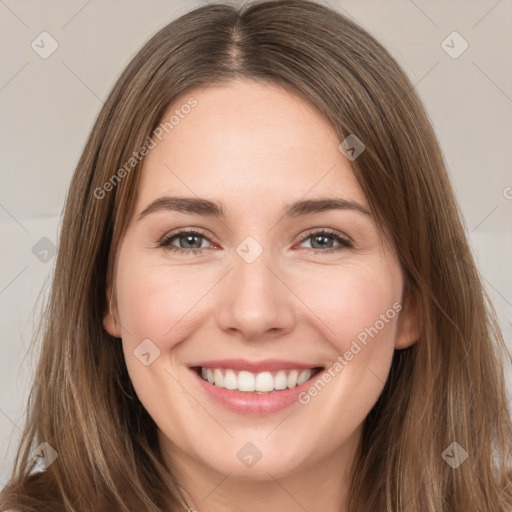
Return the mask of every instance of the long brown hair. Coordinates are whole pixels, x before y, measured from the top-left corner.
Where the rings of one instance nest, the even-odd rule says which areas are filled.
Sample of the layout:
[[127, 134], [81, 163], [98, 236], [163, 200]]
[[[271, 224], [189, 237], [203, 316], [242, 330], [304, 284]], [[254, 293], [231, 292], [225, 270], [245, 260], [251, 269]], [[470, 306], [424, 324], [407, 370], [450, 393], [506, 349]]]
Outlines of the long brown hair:
[[[405, 302], [415, 302], [421, 314], [423, 330], [415, 345], [396, 352], [384, 391], [365, 421], [360, 452], [355, 464], [348, 506], [349, 512], [469, 512], [510, 512], [512, 508], [512, 426], [507, 406], [502, 359], [506, 350], [495, 315], [476, 268], [436, 137], [414, 88], [391, 55], [372, 36], [344, 16], [316, 2], [304, 0], [250, 2], [239, 8], [218, 3], [197, 8], [164, 27], [143, 47], [121, 75], [98, 116], [78, 164], [67, 197], [51, 294], [40, 331], [41, 353], [30, 398], [26, 423], [11, 480], [0, 495], [0, 509], [88, 512], [95, 510], [155, 512], [183, 507], [178, 484], [167, 469], [159, 450], [156, 426], [139, 401], [130, 382], [120, 344], [103, 330], [107, 284], [118, 245], [133, 209], [140, 176], [140, 160], [119, 172], [152, 139], [167, 106], [179, 95], [202, 86], [225, 84], [238, 78], [275, 83], [300, 96], [326, 118], [341, 140], [354, 133], [365, 145], [365, 151], [351, 164], [357, 179], [367, 197], [379, 226], [389, 234], [401, 263], [406, 285]], [[44, 472], [33, 473], [32, 449], [46, 441], [59, 456]], [[446, 462], [445, 453], [454, 447], [467, 451], [468, 459], [456, 469]]]

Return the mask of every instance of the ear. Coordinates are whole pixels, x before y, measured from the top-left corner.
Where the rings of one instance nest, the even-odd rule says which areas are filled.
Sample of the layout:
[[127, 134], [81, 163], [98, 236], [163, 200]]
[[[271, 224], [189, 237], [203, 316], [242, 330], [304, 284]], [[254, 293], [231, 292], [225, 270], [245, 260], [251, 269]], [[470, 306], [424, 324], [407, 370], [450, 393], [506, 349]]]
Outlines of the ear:
[[103, 320], [103, 325], [105, 330], [112, 336], [118, 338], [120, 337], [120, 331], [118, 319], [117, 308], [117, 304], [115, 299], [112, 295], [113, 293], [112, 288], [112, 284], [108, 280], [106, 288], [106, 303]]
[[423, 320], [418, 303], [418, 301], [414, 293], [407, 293], [403, 302], [402, 310], [400, 310], [397, 331], [397, 335], [394, 348], [398, 350], [407, 348], [414, 344], [421, 336], [423, 329]]

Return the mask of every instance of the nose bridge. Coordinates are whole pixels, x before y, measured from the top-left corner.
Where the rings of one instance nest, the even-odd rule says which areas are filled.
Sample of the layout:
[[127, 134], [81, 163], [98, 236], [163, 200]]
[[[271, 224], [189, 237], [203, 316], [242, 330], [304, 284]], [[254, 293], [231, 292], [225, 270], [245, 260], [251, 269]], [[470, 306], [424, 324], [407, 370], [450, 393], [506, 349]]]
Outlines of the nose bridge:
[[284, 285], [280, 281], [279, 272], [274, 269], [280, 266], [272, 259], [273, 251], [269, 248], [265, 249], [252, 237], [247, 237], [237, 246], [233, 261], [233, 269], [229, 277], [223, 300], [220, 305], [219, 318], [220, 326], [224, 329], [235, 329], [241, 332], [248, 338], [257, 338], [263, 336], [268, 330], [278, 330], [282, 333], [292, 327], [294, 320], [292, 298]]
[[272, 263], [271, 250], [267, 249], [258, 254], [255, 248], [251, 246], [247, 247], [248, 244], [241, 245], [237, 249], [237, 256], [234, 260], [234, 273], [233, 280], [235, 281], [236, 293], [253, 297], [253, 302], [262, 301], [270, 295], [271, 290], [277, 292], [275, 282], [277, 279], [274, 273], [270, 270]]

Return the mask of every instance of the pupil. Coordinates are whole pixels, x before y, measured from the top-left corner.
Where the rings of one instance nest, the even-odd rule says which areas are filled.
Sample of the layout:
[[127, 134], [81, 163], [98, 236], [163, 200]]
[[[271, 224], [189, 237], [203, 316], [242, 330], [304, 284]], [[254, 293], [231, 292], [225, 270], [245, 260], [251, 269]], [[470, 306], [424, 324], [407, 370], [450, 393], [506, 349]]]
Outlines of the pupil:
[[[186, 243], [187, 244], [191, 243], [193, 246], [194, 244], [193, 240], [192, 242], [190, 241], [194, 239], [194, 238], [196, 239], [200, 238], [196, 235], [185, 235]], [[196, 247], [192, 247], [194, 248], [198, 248], [196, 243]], [[199, 241], [199, 248], [201, 244]], [[187, 248], [189, 248], [188, 246]]]
[[[330, 238], [323, 235], [319, 235], [315, 237], [314, 236], [314, 240], [316, 240], [320, 239], [324, 241], [324, 242]], [[319, 246], [322, 247], [322, 244]], [[324, 245], [323, 245], [324, 247], [326, 246]]]

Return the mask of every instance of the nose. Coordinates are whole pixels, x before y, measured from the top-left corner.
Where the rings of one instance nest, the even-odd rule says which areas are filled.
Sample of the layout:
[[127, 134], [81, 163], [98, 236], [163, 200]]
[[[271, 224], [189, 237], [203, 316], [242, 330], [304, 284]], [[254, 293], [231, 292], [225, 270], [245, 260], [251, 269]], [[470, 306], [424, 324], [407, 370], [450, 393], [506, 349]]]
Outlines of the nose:
[[286, 282], [284, 274], [269, 256], [271, 251], [265, 251], [253, 262], [249, 263], [236, 254], [233, 260], [233, 268], [223, 280], [221, 296], [216, 309], [217, 323], [221, 329], [235, 333], [240, 337], [252, 341], [280, 337], [293, 330], [296, 320], [296, 312], [294, 305], [297, 299]]

